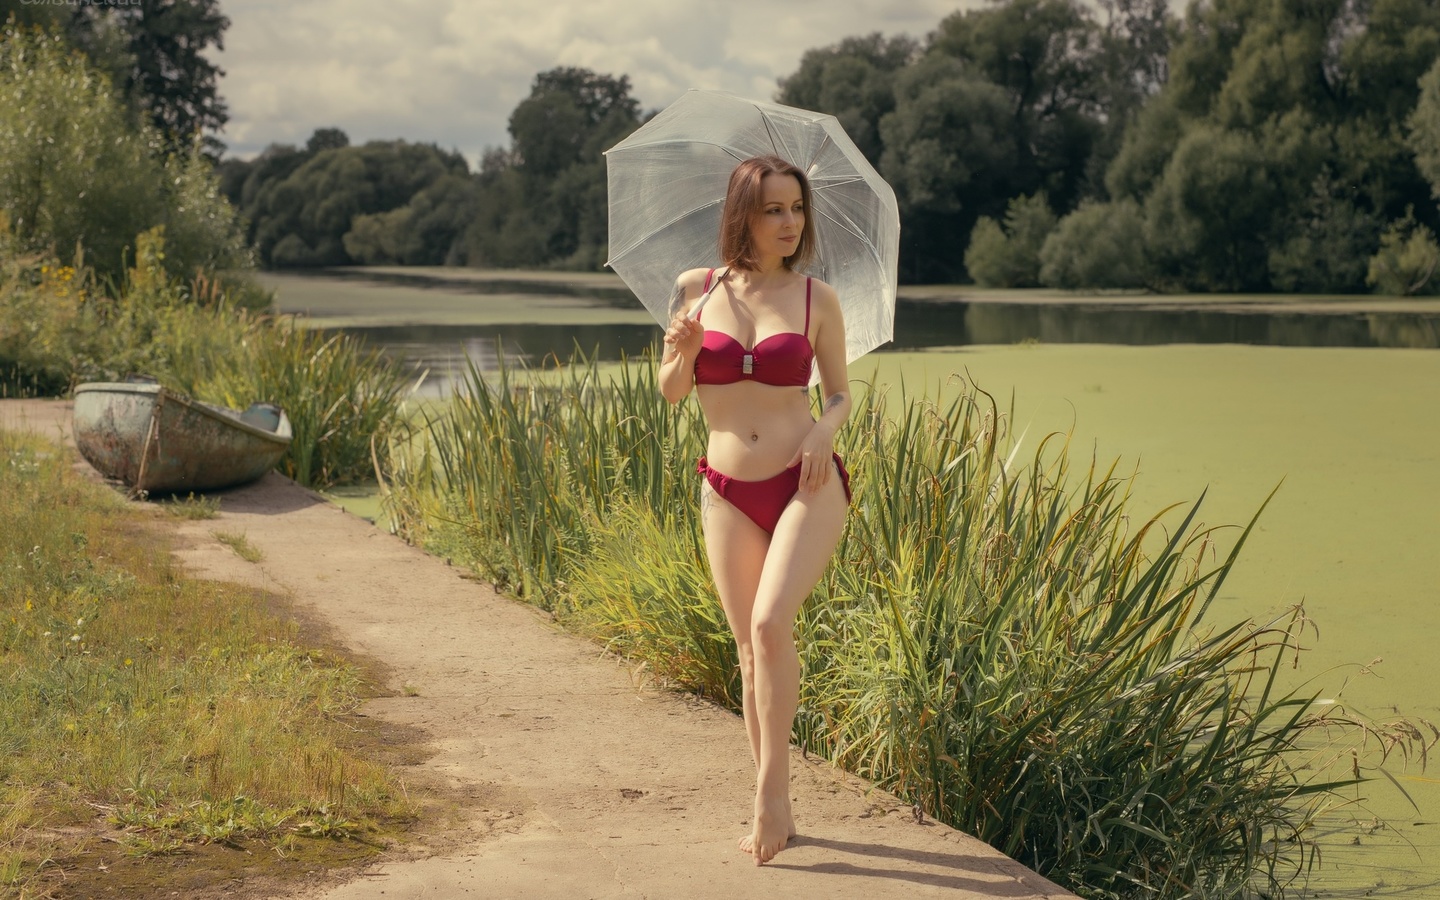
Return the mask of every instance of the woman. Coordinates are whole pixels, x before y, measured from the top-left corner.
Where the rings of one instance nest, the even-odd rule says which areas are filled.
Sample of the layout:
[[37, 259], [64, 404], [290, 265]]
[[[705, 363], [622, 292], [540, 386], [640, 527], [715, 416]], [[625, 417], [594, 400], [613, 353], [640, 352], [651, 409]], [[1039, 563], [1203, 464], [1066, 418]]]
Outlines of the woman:
[[[843, 323], [838, 298], [831, 286], [800, 274], [815, 249], [808, 182], [803, 171], [775, 156], [744, 160], [731, 174], [719, 237], [725, 270], [690, 269], [678, 278], [671, 307], [677, 311], [666, 332], [659, 384], [666, 399], [676, 404], [695, 387], [710, 430], [707, 453], [696, 466], [702, 476], [702, 528], [717, 589], [737, 645], [743, 684], [743, 714], [758, 775], [752, 829], [739, 843], [759, 866], [773, 858], [796, 833], [789, 798], [789, 740], [798, 702], [800, 665], [792, 633], [798, 609], [820, 578], [838, 542], [849, 499], [848, 475], [833, 451], [834, 437], [850, 412]], [[818, 421], [812, 416], [808, 391], [812, 362], [817, 367], [826, 403]], [[705, 307], [692, 315], [697, 300], [713, 287]]]

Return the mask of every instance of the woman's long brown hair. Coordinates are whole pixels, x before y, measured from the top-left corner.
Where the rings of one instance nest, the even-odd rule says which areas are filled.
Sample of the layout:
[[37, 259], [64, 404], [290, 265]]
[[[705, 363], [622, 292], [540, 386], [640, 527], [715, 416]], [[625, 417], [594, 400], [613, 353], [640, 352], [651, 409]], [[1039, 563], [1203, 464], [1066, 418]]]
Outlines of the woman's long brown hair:
[[778, 156], [768, 155], [745, 159], [732, 171], [727, 189], [721, 224], [719, 240], [721, 258], [728, 267], [754, 271], [760, 263], [751, 238], [751, 224], [763, 209], [762, 181], [766, 175], [789, 175], [795, 177], [801, 188], [804, 217], [804, 224], [794, 252], [783, 260], [784, 268], [802, 271], [809, 263], [814, 252], [815, 240], [810, 185], [804, 171]]

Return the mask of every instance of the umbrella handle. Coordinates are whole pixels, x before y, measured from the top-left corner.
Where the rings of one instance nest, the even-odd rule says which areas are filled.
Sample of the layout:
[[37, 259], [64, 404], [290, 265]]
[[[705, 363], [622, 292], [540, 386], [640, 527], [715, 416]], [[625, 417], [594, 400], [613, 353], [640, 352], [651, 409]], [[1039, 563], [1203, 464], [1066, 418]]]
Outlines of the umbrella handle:
[[725, 267], [717, 277], [715, 277], [709, 289], [705, 291], [699, 301], [688, 316], [693, 320], [697, 318], [713, 292], [728, 274], [728, 267]]

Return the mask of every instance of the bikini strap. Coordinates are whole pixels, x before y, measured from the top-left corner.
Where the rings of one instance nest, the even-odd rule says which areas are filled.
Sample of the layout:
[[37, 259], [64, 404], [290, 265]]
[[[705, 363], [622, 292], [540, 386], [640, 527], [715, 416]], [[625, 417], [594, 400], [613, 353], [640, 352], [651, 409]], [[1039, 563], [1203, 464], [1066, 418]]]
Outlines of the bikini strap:
[[807, 276], [806, 289], [806, 311], [805, 324], [803, 334], [808, 338], [811, 307], [811, 290], [812, 278]]
[[[715, 270], [714, 268], [710, 268], [707, 273], [702, 291], [702, 295], [710, 290], [711, 283]], [[696, 312], [695, 321], [699, 321], [700, 317], [703, 313], [703, 308], [698, 312]]]

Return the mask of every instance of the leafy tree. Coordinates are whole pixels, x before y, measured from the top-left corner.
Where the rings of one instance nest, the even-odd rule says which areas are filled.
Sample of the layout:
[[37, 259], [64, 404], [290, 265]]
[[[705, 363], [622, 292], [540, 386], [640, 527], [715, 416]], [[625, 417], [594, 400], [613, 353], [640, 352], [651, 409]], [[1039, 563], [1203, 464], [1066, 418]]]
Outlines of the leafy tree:
[[221, 196], [208, 163], [189, 152], [158, 160], [159, 136], [147, 125], [132, 129], [126, 110], [107, 80], [84, 56], [68, 51], [61, 37], [7, 27], [0, 38], [0, 205], [9, 210], [17, 242], [34, 251], [53, 248], [63, 262], [72, 264], [83, 246], [86, 261], [101, 277], [118, 275], [135, 234], [164, 225], [172, 236], [164, 263], [172, 275], [189, 279], [197, 268], [224, 269], [246, 266], [249, 260], [233, 208]]
[[779, 102], [832, 113], [897, 190], [902, 206], [902, 278], [909, 279], [961, 278], [964, 272], [954, 248], [963, 244], [981, 215], [1002, 216], [1009, 197], [1043, 191], [1061, 212], [1087, 196], [1104, 196], [1104, 174], [1120, 151], [1125, 130], [1165, 81], [1174, 26], [1166, 0], [1102, 0], [1105, 24], [1098, 23], [1092, 6], [1080, 0], [1003, 0], [981, 8], [957, 12], [941, 21], [922, 48], [906, 38], [885, 38], [878, 33], [848, 38], [834, 45], [807, 51], [797, 71], [780, 81]]
[[390, 211], [356, 216], [349, 231], [342, 236], [342, 244], [348, 256], [356, 263], [363, 265], [393, 265], [402, 263], [405, 251], [404, 242], [413, 212], [406, 205]]
[[1367, 273], [1367, 258], [1379, 237], [1379, 224], [1374, 215], [1364, 210], [1355, 201], [1353, 192], [1334, 182], [1328, 173], [1323, 173], [1314, 180], [1309, 203], [1301, 206], [1272, 243], [1269, 253], [1269, 269], [1273, 286], [1281, 291], [1335, 293], [1364, 291]]
[[885, 37], [877, 32], [864, 36], [850, 37], [830, 46], [806, 51], [796, 72], [781, 79], [777, 103], [833, 114], [869, 161], [878, 166], [883, 150], [880, 120], [895, 108], [894, 77], [918, 55], [919, 43], [907, 36]]
[[[1170, 78], [1161, 92], [1136, 118], [1105, 178], [1112, 195], [1143, 200], [1156, 261], [1177, 286], [1195, 289], [1359, 290], [1364, 261], [1373, 251], [1380, 222], [1395, 220], [1426, 184], [1397, 124], [1417, 107], [1419, 79], [1440, 54], [1440, 5], [1431, 0], [1317, 0], [1307, 3], [1218, 0], [1192, 6], [1170, 54]], [[1433, 224], [1437, 210], [1427, 207], [1420, 218]]]
[[553, 226], [548, 217], [549, 206], [538, 202], [530, 196], [528, 183], [518, 168], [508, 165], [501, 168], [482, 169], [474, 218], [465, 235], [466, 264], [478, 267], [532, 267], [544, 265], [548, 260], [548, 239]]
[[966, 267], [977, 283], [986, 287], [1016, 288], [1037, 286], [1040, 282], [1041, 250], [1057, 223], [1044, 193], [1016, 198], [1008, 206], [1003, 230], [992, 218], [983, 217], [978, 221], [965, 256]]
[[639, 103], [629, 95], [630, 87], [628, 76], [615, 78], [578, 68], [562, 67], [537, 74], [530, 94], [512, 113], [509, 122], [514, 151], [524, 172], [533, 178], [552, 177], [572, 165], [594, 162], [604, 150], [634, 130], [639, 124]]
[[[433, 145], [373, 141], [359, 147], [337, 146], [315, 152], [292, 153], [278, 152], [269, 159], [286, 168], [296, 155], [305, 157], [288, 175], [261, 184], [254, 196], [255, 243], [263, 261], [276, 266], [342, 265], [353, 261], [346, 251], [345, 237], [359, 217], [389, 212], [408, 205], [416, 194], [447, 176], [466, 177], [469, 168], [459, 154], [443, 152]], [[429, 260], [436, 255], [408, 248], [405, 253]], [[374, 223], [368, 223], [356, 240], [365, 240], [373, 233]], [[393, 227], [399, 216], [386, 221]], [[443, 260], [449, 246], [439, 254]]]
[[523, 266], [550, 265], [577, 268], [596, 268], [605, 260], [608, 219], [603, 151], [630, 134], [640, 123], [638, 102], [630, 96], [629, 78], [598, 74], [585, 69], [557, 68], [537, 75], [530, 95], [517, 106], [510, 119], [512, 147], [487, 150], [476, 193], [474, 216], [463, 239], [467, 264], [489, 266]]
[[1100, 68], [1105, 81], [1106, 113], [1113, 116], [1141, 103], [1158, 92], [1168, 80], [1169, 65], [1168, 56], [1176, 28], [1167, 0], [1099, 0], [1099, 5], [1107, 15], [1101, 34], [1102, 53]]
[[23, 28], [37, 26], [54, 34], [61, 34], [66, 26], [72, 12], [64, 5], [39, 4], [22, 0], [0, 0], [0, 26], [10, 22]]
[[342, 129], [331, 127], [316, 129], [306, 143], [305, 152], [313, 155], [329, 149], [338, 149], [350, 146], [348, 135]]
[[1122, 147], [1125, 134], [1151, 99], [1159, 92], [1168, 79], [1168, 55], [1176, 28], [1168, 0], [1099, 0], [1107, 18], [1099, 33], [1099, 48], [1094, 58], [1099, 126], [1091, 154], [1086, 163], [1083, 193], [1089, 196], [1104, 196], [1106, 172]]
[[1160, 179], [1180, 138], [1196, 120], [1182, 109], [1179, 92], [1167, 90], [1155, 97], [1138, 111], [1132, 124], [1125, 129], [1122, 141], [1105, 174], [1105, 183], [1109, 196], [1116, 199], [1128, 198], [1141, 202]]
[[[95, 68], [106, 74], [128, 100], [136, 123], [147, 121], [161, 138], [166, 152], [188, 153], [197, 132], [221, 130], [228, 120], [227, 106], [218, 94], [218, 78], [225, 73], [204, 55], [209, 46], [223, 51], [223, 36], [230, 23], [220, 11], [219, 0], [133, 0], [127, 4], [71, 3], [62, 6], [12, 0], [0, 0], [0, 22], [12, 11], [22, 24], [37, 24], [64, 38], [89, 56]], [[203, 137], [205, 151], [217, 159], [224, 145], [212, 136]]]
[[1100, 33], [1088, 10], [1076, 0], [1013, 0], [999, 5], [954, 13], [943, 20], [930, 38], [928, 52], [962, 60], [1008, 95], [1011, 116], [1005, 134], [1022, 193], [1045, 189], [1059, 207], [1067, 210], [1076, 202], [1097, 133], [1101, 76], [1099, 69]]
[[463, 246], [459, 240], [474, 215], [476, 183], [469, 175], [450, 174], [442, 177], [415, 194], [406, 205], [381, 213], [357, 215], [342, 240], [347, 255], [359, 264], [456, 265], [464, 261]]
[[[229, 117], [226, 105], [218, 94], [217, 82], [223, 71], [203, 54], [210, 45], [223, 51], [223, 34], [231, 22], [220, 11], [219, 0], [143, 0], [136, 6], [123, 7], [118, 14], [130, 39], [128, 48], [135, 62], [122, 87], [130, 96], [140, 98], [154, 125], [174, 147], [189, 145], [197, 132], [222, 129]], [[210, 136], [205, 145], [217, 155], [224, 145]]]
[[1350, 39], [1340, 41], [1327, 69], [1333, 68], [1349, 112], [1392, 125], [1402, 121], [1414, 108], [1419, 95], [1419, 80], [1440, 58], [1440, 5], [1433, 0], [1348, 0], [1333, 21], [1332, 28], [1348, 35]]
[[1192, 289], [1219, 291], [1254, 291], [1268, 288], [1268, 255], [1263, 239], [1275, 213], [1278, 195], [1269, 162], [1258, 140], [1241, 132], [1206, 126], [1190, 130], [1181, 141], [1162, 178], [1145, 203], [1146, 244], [1163, 273]]
[[1409, 145], [1415, 156], [1416, 166], [1430, 184], [1433, 198], [1440, 199], [1440, 60], [1437, 61], [1420, 80], [1420, 94], [1415, 107], [1407, 121], [1409, 131]]
[[1433, 232], [1426, 226], [1416, 222], [1412, 211], [1408, 211], [1404, 218], [1393, 223], [1382, 235], [1378, 252], [1370, 259], [1366, 283], [1374, 287], [1377, 293], [1395, 295], [1408, 295], [1440, 292], [1435, 273], [1440, 261], [1440, 247]]
[[901, 246], [904, 275], [909, 280], [953, 279], [961, 275], [959, 247], [981, 214], [1002, 214], [1006, 199], [1013, 194], [1016, 182], [1008, 132], [1011, 115], [1010, 101], [1003, 89], [970, 71], [960, 60], [933, 54], [904, 69], [896, 79], [896, 109], [881, 120], [881, 133], [885, 148], [879, 169], [896, 191], [902, 217]]
[[1040, 267], [1039, 282], [1047, 286], [1069, 289], [1136, 288], [1149, 286], [1151, 276], [1145, 255], [1143, 214], [1138, 204], [1129, 197], [1113, 202], [1085, 201], [1073, 212], [1062, 219], [1046, 239], [1039, 253]]

